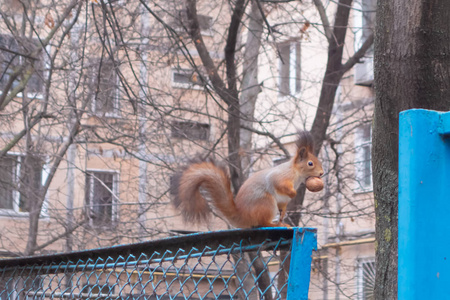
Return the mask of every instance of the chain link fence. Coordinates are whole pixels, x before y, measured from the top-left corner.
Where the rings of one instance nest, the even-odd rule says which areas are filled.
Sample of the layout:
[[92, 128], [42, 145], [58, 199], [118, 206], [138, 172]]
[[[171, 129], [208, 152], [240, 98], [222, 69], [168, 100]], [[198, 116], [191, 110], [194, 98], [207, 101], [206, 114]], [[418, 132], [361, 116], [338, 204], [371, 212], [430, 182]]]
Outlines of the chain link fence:
[[312, 250], [316, 249], [316, 233], [314, 229], [302, 228], [262, 228], [243, 230], [229, 230], [188, 235], [141, 243], [53, 255], [0, 260], [0, 299], [178, 299], [307, 299], [311, 267]]

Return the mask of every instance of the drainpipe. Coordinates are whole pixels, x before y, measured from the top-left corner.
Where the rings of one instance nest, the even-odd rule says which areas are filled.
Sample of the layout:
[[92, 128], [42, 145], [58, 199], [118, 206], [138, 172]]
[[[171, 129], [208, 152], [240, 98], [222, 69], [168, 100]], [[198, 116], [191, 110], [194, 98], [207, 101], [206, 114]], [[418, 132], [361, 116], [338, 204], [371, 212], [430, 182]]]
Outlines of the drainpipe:
[[[147, 161], [146, 163], [147, 156], [145, 140], [146, 142], [146, 118], [144, 100], [147, 96], [148, 92], [145, 85], [147, 83], [148, 75], [147, 69], [145, 63], [148, 58], [147, 49], [144, 48], [141, 55], [142, 59], [140, 66], [140, 75], [141, 87], [139, 91], [139, 97], [137, 107], [140, 120], [139, 121], [139, 144], [138, 148], [139, 166], [138, 200], [139, 205], [138, 210], [138, 224], [139, 228], [138, 233], [139, 240], [143, 240], [146, 233], [145, 228], [146, 219], [145, 208], [147, 193], [146, 194], [147, 178]], [[141, 43], [145, 46], [148, 42], [149, 30], [149, 22], [150, 18], [147, 10], [144, 5], [141, 5], [141, 33], [144, 38]]]
[[[335, 242], [340, 244], [341, 237], [344, 233], [344, 227], [340, 215], [342, 200], [342, 194], [337, 190], [336, 197], [336, 211], [337, 215], [336, 224], [336, 238]], [[336, 247], [335, 252], [335, 281], [336, 287], [340, 285], [340, 272], [341, 274], [340, 265], [341, 261], [340, 254], [340, 247]], [[337, 121], [336, 124], [341, 124], [343, 119], [342, 112], [340, 105], [341, 96], [342, 90], [340, 85], [337, 91], [337, 99], [335, 109], [335, 113]], [[340, 141], [343, 136], [342, 128], [340, 125], [336, 132], [336, 140]], [[341, 144], [337, 144], [337, 152], [340, 156], [343, 150]], [[335, 299], [339, 300], [340, 296], [340, 290], [336, 288], [335, 293]], [[339, 169], [340, 166], [339, 158], [336, 163]], [[339, 186], [339, 179], [338, 184]]]

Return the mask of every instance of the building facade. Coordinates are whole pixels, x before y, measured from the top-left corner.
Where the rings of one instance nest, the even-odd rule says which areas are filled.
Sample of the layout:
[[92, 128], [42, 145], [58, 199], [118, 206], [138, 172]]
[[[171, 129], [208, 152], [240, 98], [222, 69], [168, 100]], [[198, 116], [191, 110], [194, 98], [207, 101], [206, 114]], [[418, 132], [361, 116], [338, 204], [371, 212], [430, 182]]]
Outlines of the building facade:
[[[186, 225], [170, 204], [170, 179], [177, 168], [200, 153], [227, 159], [227, 106], [217, 91], [217, 85], [190, 33], [190, 15], [181, 1], [45, 1], [40, 4], [10, 0], [2, 2], [0, 24], [1, 69], [0, 88], [0, 250], [3, 256], [70, 251], [159, 238], [191, 231], [224, 229], [230, 226], [218, 217], [206, 225]], [[256, 102], [242, 119], [242, 139], [250, 143], [242, 148], [242, 158], [249, 158], [244, 166], [245, 175], [275, 164], [286, 157], [272, 136], [288, 151], [294, 151], [295, 131], [311, 128], [317, 108], [328, 51], [320, 15], [313, 1], [295, 2], [261, 1], [261, 7], [248, 5], [236, 34], [235, 75], [243, 112], [253, 97], [245, 92], [256, 90]], [[344, 78], [338, 89], [328, 136], [320, 155], [326, 170], [324, 191], [316, 194], [308, 193], [301, 209], [301, 226], [318, 227], [319, 250], [314, 260], [310, 299], [370, 299], [370, 289], [374, 274], [374, 220], [370, 157], [371, 153], [371, 118], [374, 93], [371, 50]], [[225, 50], [235, 6], [219, 1], [197, 3], [197, 22], [206, 48], [219, 78], [229, 87]], [[351, 57], [373, 30], [374, 1], [360, 0], [352, 8], [345, 46], [345, 59]], [[248, 50], [253, 36], [260, 37], [256, 55]], [[329, 3], [323, 8], [330, 19], [334, 18], [336, 4]], [[249, 74], [255, 64], [258, 71]]]

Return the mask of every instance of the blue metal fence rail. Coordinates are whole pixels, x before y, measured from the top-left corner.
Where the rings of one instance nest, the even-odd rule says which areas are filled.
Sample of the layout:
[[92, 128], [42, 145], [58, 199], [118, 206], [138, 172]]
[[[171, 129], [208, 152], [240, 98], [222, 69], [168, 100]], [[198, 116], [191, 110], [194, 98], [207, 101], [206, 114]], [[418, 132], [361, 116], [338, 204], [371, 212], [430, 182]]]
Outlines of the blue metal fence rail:
[[399, 177], [398, 244], [398, 299], [450, 299], [450, 234], [450, 223], [448, 219], [450, 212], [450, 112], [442, 112], [420, 109], [412, 109], [400, 113], [399, 120]]
[[309, 286], [312, 254], [312, 250], [316, 249], [316, 230], [308, 228], [259, 228], [261, 229], [231, 230], [194, 234], [154, 241], [54, 255], [0, 260], [0, 299], [135, 299], [285, 299], [307, 299]]

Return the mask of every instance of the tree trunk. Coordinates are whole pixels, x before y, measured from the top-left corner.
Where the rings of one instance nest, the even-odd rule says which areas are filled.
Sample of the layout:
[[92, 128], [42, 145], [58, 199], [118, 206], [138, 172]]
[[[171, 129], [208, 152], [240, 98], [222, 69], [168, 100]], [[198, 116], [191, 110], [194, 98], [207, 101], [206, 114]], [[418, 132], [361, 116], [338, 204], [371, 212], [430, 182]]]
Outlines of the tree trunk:
[[[254, 118], [254, 114], [257, 97], [261, 90], [258, 81], [258, 69], [259, 53], [261, 46], [261, 41], [263, 30], [263, 17], [256, 1], [252, 1], [251, 10], [249, 14], [248, 32], [244, 55], [242, 83], [240, 98], [240, 109], [243, 117], [241, 120], [241, 126], [249, 128], [253, 128]], [[252, 134], [254, 133], [249, 130], [241, 129], [240, 137], [241, 148], [245, 152], [242, 156], [242, 166], [244, 177], [248, 176], [250, 170], [252, 143]]]
[[208, 76], [215, 91], [219, 96], [227, 105], [227, 110], [228, 120], [227, 124], [228, 160], [231, 181], [235, 191], [238, 191], [244, 180], [242, 171], [240, 155], [240, 142], [241, 116], [239, 98], [239, 93], [237, 89], [237, 83], [235, 57], [237, 40], [239, 28], [247, 3], [245, 0], [240, 0], [236, 1], [233, 11], [229, 28], [226, 45], [224, 50], [226, 66], [226, 77], [227, 87], [220, 76], [216, 65], [211, 57], [205, 44], [201, 32], [197, 14], [197, 0], [187, 0], [186, 5], [186, 10], [189, 21], [189, 34], [193, 41], [200, 57], [204, 68], [206, 69]]
[[412, 108], [421, 108], [439, 110], [450, 110], [450, 2], [446, 0], [426, 1], [417, 0], [409, 1], [395, 0], [391, 1], [378, 1], [375, 47], [375, 78], [376, 94], [373, 133], [373, 173], [376, 221], [376, 262], [375, 299], [397, 299], [397, 273], [398, 207], [398, 115], [400, 111]]

